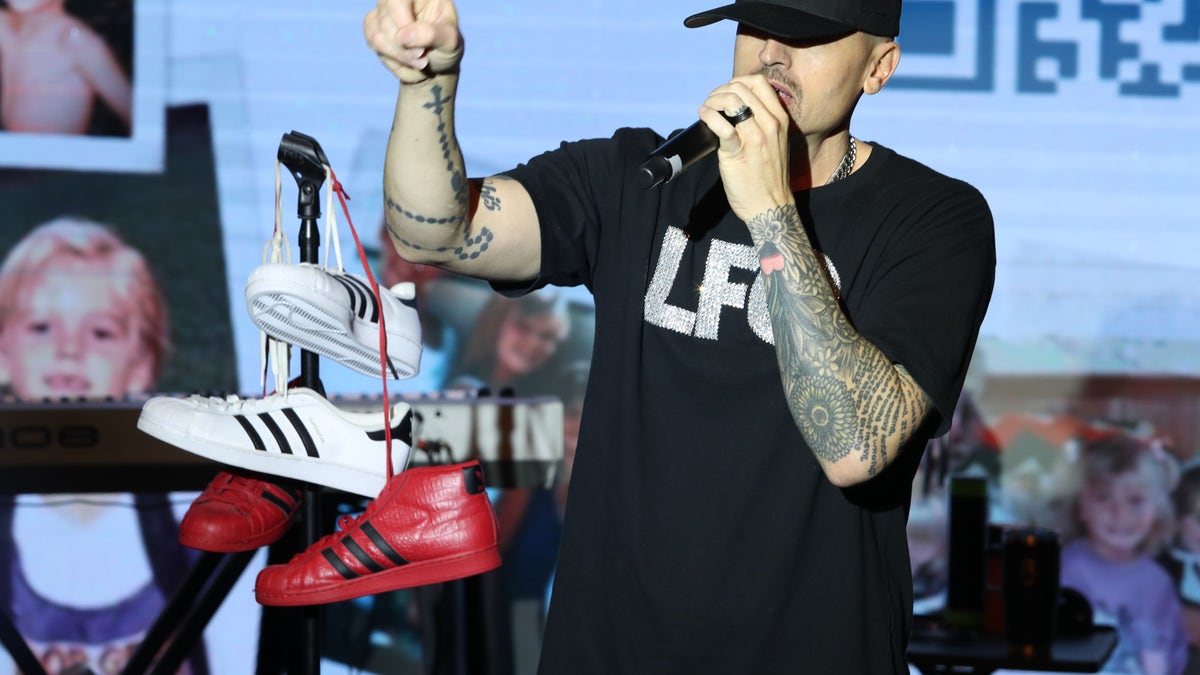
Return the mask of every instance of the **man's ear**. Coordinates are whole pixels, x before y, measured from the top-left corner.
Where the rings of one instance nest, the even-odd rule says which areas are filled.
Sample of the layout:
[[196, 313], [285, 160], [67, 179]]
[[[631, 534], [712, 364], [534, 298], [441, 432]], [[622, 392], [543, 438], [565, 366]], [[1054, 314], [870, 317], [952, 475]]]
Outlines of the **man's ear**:
[[900, 45], [893, 40], [881, 40], [873, 46], [868, 64], [869, 68], [864, 81], [863, 88], [864, 93], [871, 95], [878, 93], [886, 84], [894, 73], [900, 60]]

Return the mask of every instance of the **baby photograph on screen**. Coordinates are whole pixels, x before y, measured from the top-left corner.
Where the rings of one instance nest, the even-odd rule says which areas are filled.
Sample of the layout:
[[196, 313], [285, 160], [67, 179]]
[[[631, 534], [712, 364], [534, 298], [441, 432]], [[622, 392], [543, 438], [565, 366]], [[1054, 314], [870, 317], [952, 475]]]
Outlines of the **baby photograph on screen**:
[[[166, 169], [160, 174], [0, 170], [0, 194], [8, 206], [0, 241], [0, 407], [32, 404], [71, 410], [97, 402], [127, 401], [132, 406], [153, 392], [236, 390], [236, 373], [209, 113], [205, 104], [169, 108]], [[35, 493], [0, 496], [0, 605], [43, 668], [50, 674], [74, 672], [117, 673], [123, 669], [200, 554], [178, 543], [179, 515], [190, 499], [166, 486], [160, 493]], [[179, 672], [207, 674], [221, 651], [217, 631], [207, 633], [189, 652]], [[254, 612], [245, 612], [248, 626], [239, 626], [239, 635], [258, 627]], [[6, 654], [0, 653], [0, 672], [5, 672]]]
[[[123, 374], [128, 385], [102, 389], [52, 379], [27, 392], [40, 397], [129, 396], [152, 392], [237, 390], [222, 234], [207, 106], [173, 106], [168, 113], [169, 140], [164, 174], [0, 170], [0, 194], [9, 205], [0, 237], [0, 249], [7, 257], [4, 286], [20, 292], [6, 295], [0, 338], [8, 352], [36, 337], [66, 329], [66, 321], [84, 322], [89, 315], [97, 325], [80, 326], [81, 334], [109, 349], [122, 348], [145, 363], [145, 375]], [[26, 325], [8, 324], [9, 317], [20, 317]]]
[[152, 11], [153, 3], [141, 0], [0, 0], [0, 165], [16, 167], [148, 171], [156, 172], [162, 169], [163, 45], [165, 38], [161, 11]]
[[0, 122], [6, 132], [21, 133], [110, 135], [129, 136], [132, 100], [132, 7], [128, 0], [112, 0], [105, 2], [69, 3], [64, 0], [6, 0], [0, 12], [0, 56], [4, 76], [0, 94]]

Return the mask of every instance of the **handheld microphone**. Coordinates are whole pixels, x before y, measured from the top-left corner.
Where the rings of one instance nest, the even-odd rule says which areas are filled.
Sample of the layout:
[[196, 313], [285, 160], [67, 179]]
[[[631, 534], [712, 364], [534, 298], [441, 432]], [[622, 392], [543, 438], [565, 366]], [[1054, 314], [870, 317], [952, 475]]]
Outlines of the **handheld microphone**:
[[[703, 121], [698, 121], [689, 127], [672, 136], [650, 154], [639, 170], [639, 182], [644, 189], [651, 189], [675, 178], [697, 161], [715, 150], [719, 145], [719, 139], [706, 125]], [[744, 106], [730, 115], [722, 114], [731, 124], [736, 125], [752, 116], [752, 111], [748, 106]]]

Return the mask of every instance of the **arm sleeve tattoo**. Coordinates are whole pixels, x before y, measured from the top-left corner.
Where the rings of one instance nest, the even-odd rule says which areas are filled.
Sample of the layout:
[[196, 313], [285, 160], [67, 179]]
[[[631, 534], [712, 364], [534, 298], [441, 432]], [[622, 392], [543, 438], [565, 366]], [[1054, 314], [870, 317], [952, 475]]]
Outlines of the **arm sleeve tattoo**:
[[[421, 225], [430, 225], [462, 227], [462, 238], [452, 246], [442, 246], [430, 249], [411, 240], [389, 224], [389, 229], [401, 244], [414, 250], [432, 250], [438, 253], [450, 253], [460, 260], [476, 259], [487, 250], [494, 237], [493, 233], [487, 228], [480, 228], [478, 234], [472, 231], [468, 219], [464, 217], [469, 208], [470, 188], [463, 164], [461, 151], [452, 132], [449, 107], [453, 98], [439, 85], [430, 88], [431, 99], [423, 104], [422, 108], [434, 116], [442, 163], [441, 169], [446, 181], [446, 186], [458, 211], [450, 214], [430, 214], [409, 209], [391, 194], [385, 194], [386, 208], [406, 221]], [[482, 189], [483, 203], [488, 210], [499, 210], [499, 201], [494, 195], [494, 186], [485, 180]]]
[[805, 232], [794, 203], [756, 215], [746, 223], [758, 248], [781, 375], [791, 415], [816, 456], [824, 464], [834, 464], [848, 457], [856, 458], [867, 476], [873, 476], [891, 461], [891, 455], [915, 430], [931, 404], [923, 392], [875, 346], [858, 334], [842, 311], [837, 296]]

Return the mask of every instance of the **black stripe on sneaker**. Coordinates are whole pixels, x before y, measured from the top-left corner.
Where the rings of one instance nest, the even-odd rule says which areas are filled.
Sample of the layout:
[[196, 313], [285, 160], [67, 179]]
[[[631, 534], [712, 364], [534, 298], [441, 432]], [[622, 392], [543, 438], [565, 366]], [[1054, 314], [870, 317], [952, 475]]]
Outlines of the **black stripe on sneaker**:
[[365, 317], [367, 306], [367, 298], [369, 294], [365, 292], [361, 285], [354, 283], [354, 279], [351, 277], [335, 275], [331, 275], [348, 293], [351, 305], [351, 310], [357, 317], [361, 319]]
[[295, 411], [289, 408], [286, 408], [281, 411], [292, 425], [300, 439], [308, 456], [315, 458], [319, 457], [319, 453], [312, 437]]
[[[375, 294], [374, 290], [368, 282], [358, 277], [352, 276], [342, 276], [330, 275], [346, 289], [350, 297], [352, 311], [361, 319], [366, 319], [366, 309], [370, 309], [370, 322], [376, 325], [380, 324], [380, 316], [381, 308]], [[390, 357], [381, 354], [381, 361], [385, 363], [393, 378], [400, 378], [399, 370]], [[358, 305], [356, 309], [356, 299]]]
[[268, 413], [260, 413], [258, 416], [271, 433], [275, 440], [281, 452], [285, 454], [294, 454], [282, 430], [275, 421]]
[[[375, 297], [374, 291], [368, 282], [358, 277], [350, 276], [344, 279], [360, 289], [363, 294], [364, 302], [364, 310], [369, 308], [371, 312], [369, 322], [377, 324], [379, 321], [379, 307]], [[359, 313], [360, 318], [365, 318], [365, 311]]]
[[349, 535], [342, 539], [342, 542], [353, 556], [372, 573], [382, 572], [384, 567], [372, 559], [369, 554], [358, 545]]
[[291, 505], [281, 498], [270, 492], [265, 490], [261, 493], [261, 497], [272, 504], [276, 506], [282, 511], [289, 514], [291, 513]]
[[[392, 427], [391, 433], [393, 440], [399, 440], [410, 446], [412, 445], [412, 415], [411, 410], [406, 412], [402, 419], [399, 423]], [[385, 440], [385, 435], [382, 429], [381, 430], [366, 432], [369, 439], [380, 442]]]
[[346, 580], [351, 580], [359, 576], [333, 553], [331, 549], [327, 548], [322, 550], [322, 554], [332, 567]]
[[362, 526], [361, 530], [371, 541], [394, 565], [398, 566], [408, 564], [408, 561], [390, 546], [370, 523], [367, 523]]
[[237, 421], [249, 438], [254, 448], [261, 451], [265, 451], [266, 447], [261, 437], [247, 419], [241, 415], [235, 415], [234, 418]]
[[399, 425], [393, 429], [393, 438], [399, 438], [401, 441], [410, 446], [413, 444], [413, 431], [412, 412], [411, 408], [404, 416]]

